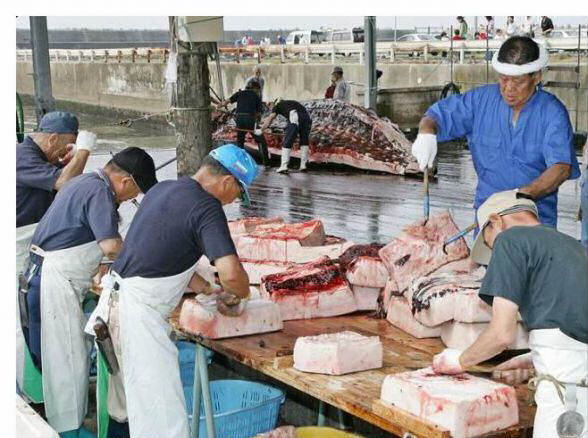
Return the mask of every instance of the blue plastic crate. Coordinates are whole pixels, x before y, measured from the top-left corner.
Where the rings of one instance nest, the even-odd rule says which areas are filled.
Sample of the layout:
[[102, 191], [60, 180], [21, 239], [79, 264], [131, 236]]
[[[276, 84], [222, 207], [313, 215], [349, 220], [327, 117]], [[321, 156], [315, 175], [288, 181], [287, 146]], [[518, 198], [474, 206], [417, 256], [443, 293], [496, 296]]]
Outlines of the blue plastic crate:
[[[257, 434], [274, 429], [277, 424], [280, 408], [285, 399], [285, 395], [283, 391], [261, 383], [242, 380], [216, 380], [210, 382], [210, 386], [215, 428], [217, 438], [249, 438]], [[201, 400], [199, 432], [199, 438], [207, 438], [203, 399]], [[192, 386], [184, 388], [188, 413], [190, 420], [192, 411]]]

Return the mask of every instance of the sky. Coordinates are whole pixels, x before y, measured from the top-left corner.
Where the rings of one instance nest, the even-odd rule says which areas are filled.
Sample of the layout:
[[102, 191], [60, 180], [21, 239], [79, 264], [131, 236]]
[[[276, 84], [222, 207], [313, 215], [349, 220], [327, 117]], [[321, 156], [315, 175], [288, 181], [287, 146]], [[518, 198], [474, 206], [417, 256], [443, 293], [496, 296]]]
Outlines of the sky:
[[[358, 16], [230, 16], [224, 16], [224, 30], [259, 30], [282, 29], [318, 29], [322, 27], [341, 28], [347, 28], [363, 25], [363, 17]], [[103, 29], [168, 29], [168, 19], [164, 16], [108, 16], [48, 16], [48, 29], [82, 28]], [[457, 24], [454, 16], [401, 16], [397, 17], [387, 16], [377, 16], [376, 21], [378, 28], [394, 28], [396, 21], [398, 28], [403, 29], [418, 27], [445, 27]], [[550, 16], [556, 26], [569, 25], [588, 24], [588, 16]], [[25, 16], [21, 16], [16, 19], [16, 28], [29, 28], [29, 19]], [[505, 16], [496, 16], [496, 27], [504, 26]], [[470, 25], [474, 24], [474, 16], [466, 16], [466, 20]], [[481, 24], [485, 22], [485, 18], [479, 15], [477, 23]], [[515, 17], [520, 23], [525, 17]], [[540, 17], [536, 17], [538, 22]]]

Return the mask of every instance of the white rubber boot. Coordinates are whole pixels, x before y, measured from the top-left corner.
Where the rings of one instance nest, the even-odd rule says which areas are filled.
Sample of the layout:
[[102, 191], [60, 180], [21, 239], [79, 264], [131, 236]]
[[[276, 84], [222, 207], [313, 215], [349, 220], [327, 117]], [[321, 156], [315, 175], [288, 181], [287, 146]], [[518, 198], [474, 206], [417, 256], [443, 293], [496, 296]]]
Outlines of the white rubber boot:
[[281, 153], [282, 151], [281, 160], [281, 166], [275, 171], [278, 173], [288, 173], [288, 166], [290, 159], [291, 149], [287, 148], [282, 148]]
[[300, 149], [300, 164], [299, 171], [303, 172], [307, 170], [306, 166], [308, 161], [309, 151], [309, 146], [301, 146]]

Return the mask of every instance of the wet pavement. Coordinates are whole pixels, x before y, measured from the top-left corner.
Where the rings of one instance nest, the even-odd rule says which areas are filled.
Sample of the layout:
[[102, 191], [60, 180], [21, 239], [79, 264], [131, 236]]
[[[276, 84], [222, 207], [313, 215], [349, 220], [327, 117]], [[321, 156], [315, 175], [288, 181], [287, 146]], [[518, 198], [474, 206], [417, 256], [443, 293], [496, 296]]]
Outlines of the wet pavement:
[[[231, 219], [243, 216], [281, 216], [289, 222], [318, 218], [324, 222], [326, 233], [343, 237], [359, 243], [377, 242], [386, 243], [399, 233], [402, 227], [421, 218], [423, 214], [423, 198], [422, 181], [413, 178], [369, 173], [338, 167], [311, 165], [308, 173], [291, 172], [287, 175], [277, 175], [274, 169], [260, 167], [260, 175], [251, 189], [252, 207], [247, 209], [236, 203], [225, 207], [227, 217]], [[441, 146], [439, 154], [437, 179], [430, 182], [431, 214], [444, 209], [449, 209], [458, 225], [461, 229], [474, 221], [472, 203], [477, 179], [468, 150], [459, 143], [449, 143]], [[98, 135], [99, 143], [87, 166], [87, 171], [101, 167], [110, 157], [110, 151], [116, 152], [128, 146], [138, 146], [146, 148], [153, 156], [156, 166], [175, 156], [175, 137], [162, 129], [150, 129], [134, 125], [129, 128], [110, 125], [118, 119], [80, 114], [81, 128], [95, 131]], [[575, 221], [579, 203], [580, 190], [578, 181], [568, 181], [560, 188], [558, 229], [579, 239], [579, 222]], [[126, 228], [136, 208], [128, 204], [121, 206], [122, 228]], [[172, 163], [158, 172], [159, 180], [176, 178], [176, 164]], [[28, 130], [32, 129], [33, 117], [32, 107], [26, 106], [25, 111]], [[298, 166], [296, 159], [290, 164]]]

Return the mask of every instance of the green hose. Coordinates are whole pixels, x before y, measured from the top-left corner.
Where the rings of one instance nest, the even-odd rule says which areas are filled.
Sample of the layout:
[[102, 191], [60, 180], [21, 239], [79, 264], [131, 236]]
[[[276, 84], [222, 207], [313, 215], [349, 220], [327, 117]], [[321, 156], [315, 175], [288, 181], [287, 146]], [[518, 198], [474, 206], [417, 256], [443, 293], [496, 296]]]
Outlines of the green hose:
[[22, 101], [18, 93], [16, 93], [16, 136], [18, 144], [24, 142], [24, 114]]

